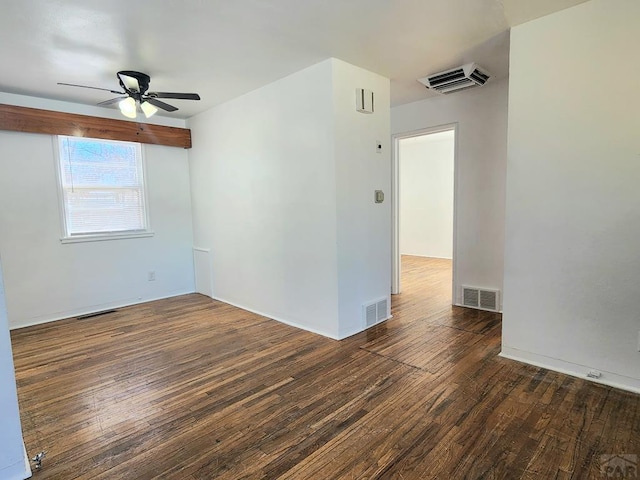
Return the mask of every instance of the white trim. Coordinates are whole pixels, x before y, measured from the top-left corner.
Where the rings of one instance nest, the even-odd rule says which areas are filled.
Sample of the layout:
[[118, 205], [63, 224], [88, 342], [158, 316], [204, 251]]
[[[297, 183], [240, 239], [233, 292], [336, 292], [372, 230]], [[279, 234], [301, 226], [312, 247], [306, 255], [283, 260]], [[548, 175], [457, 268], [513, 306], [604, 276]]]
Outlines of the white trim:
[[453, 123], [436, 126], [392, 135], [392, 200], [392, 277], [391, 294], [397, 294], [401, 292], [401, 255], [399, 245], [400, 222], [399, 213], [400, 209], [399, 200], [399, 140], [437, 133], [454, 130], [454, 189], [453, 210], [452, 285], [452, 304], [456, 304], [458, 300], [457, 293], [457, 224], [459, 171], [458, 164], [459, 141], [458, 136], [459, 123]]
[[151, 237], [155, 234], [151, 229], [151, 224], [146, 161], [146, 145], [135, 142], [131, 142], [101, 139], [86, 137], [87, 140], [93, 140], [104, 143], [123, 144], [130, 144], [136, 149], [136, 156], [141, 160], [137, 166], [142, 178], [143, 208], [145, 226], [144, 230], [130, 231], [107, 232], [91, 234], [83, 234], [69, 235], [67, 227], [67, 219], [61, 168], [60, 155], [60, 139], [70, 137], [65, 135], [52, 135], [54, 166], [56, 173], [58, 205], [58, 210], [62, 234], [61, 243], [72, 243], [122, 239], [129, 238]]
[[460, 302], [455, 302], [451, 305], [458, 307], [477, 310], [482, 311], [496, 313], [503, 313], [501, 305], [499, 310], [495, 310], [487, 309], [479, 307], [466, 305]]
[[151, 219], [149, 197], [149, 187], [147, 171], [146, 160], [146, 152], [147, 144], [140, 144], [141, 171], [142, 169], [142, 181], [144, 201], [144, 208], [146, 227], [145, 231], [153, 234], [151, 224]]
[[[354, 328], [350, 329], [345, 332], [340, 332], [337, 338], [339, 340], [343, 340], [354, 335], [364, 332], [370, 329], [380, 325], [392, 319], [394, 316], [388, 313], [386, 318], [379, 321], [374, 324], [368, 326], [364, 326], [363, 329]], [[390, 308], [390, 301], [391, 300], [387, 299], [388, 304]]]
[[337, 341], [341, 339], [341, 338], [323, 331], [298, 324], [297, 322], [287, 320], [253, 309], [241, 305], [224, 299], [219, 297], [212, 297], [212, 299], [219, 301], [243, 310], [265, 317], [266, 320], [273, 320], [305, 331], [323, 336]]
[[78, 309], [56, 312], [50, 316], [43, 315], [30, 318], [23, 323], [15, 325], [10, 325], [10, 330], [14, 330], [61, 320], [64, 320], [105, 310], [122, 308], [178, 296], [196, 293], [195, 291], [175, 291], [157, 296], [145, 298], [139, 297], [128, 298], [102, 304], [86, 306]]
[[58, 201], [57, 205], [60, 225], [60, 231], [63, 239], [66, 237], [66, 225], [64, 205], [64, 196], [62, 186], [62, 181], [60, 163], [60, 154], [59, 139], [57, 135], [51, 135], [53, 151], [54, 167], [56, 178], [56, 190]]
[[392, 192], [391, 198], [392, 222], [392, 276], [391, 294], [399, 294], [401, 291], [401, 259], [399, 233], [399, 187], [400, 183], [399, 176], [399, 141], [402, 137], [397, 134], [392, 136], [392, 165], [391, 174], [392, 180], [391, 184]]
[[66, 237], [60, 238], [60, 242], [63, 244], [100, 241], [125, 239], [132, 238], [138, 238], [153, 237], [156, 232], [150, 231], [146, 231], [142, 232], [137, 232], [129, 233], [123, 232], [89, 235], [79, 235], [71, 237]]
[[[640, 379], [629, 377], [611, 372], [604, 371], [595, 367], [582, 365], [513, 348], [503, 346], [499, 356], [508, 359], [528, 364], [593, 382], [636, 393], [640, 393]], [[599, 370], [603, 375], [597, 379], [585, 376], [589, 370]]]
[[[213, 269], [212, 260], [209, 248], [197, 247], [193, 246], [192, 249], [192, 255], [194, 268], [193, 268], [195, 291], [203, 295], [213, 298]], [[199, 291], [198, 288], [199, 287], [197, 273], [198, 263], [196, 260], [196, 252], [205, 253], [207, 254], [207, 266], [209, 281], [209, 292], [207, 293]]]
[[458, 307], [477, 310], [487, 312], [498, 313], [502, 314], [503, 312], [501, 308], [501, 305], [499, 310], [493, 310], [479, 307], [466, 305], [460, 302], [455, 302], [451, 305]]
[[24, 459], [24, 467], [25, 471], [24, 475], [27, 475], [23, 478], [29, 478], [32, 476], [32, 472], [30, 466], [30, 460], [27, 453], [26, 448], [23, 441]]

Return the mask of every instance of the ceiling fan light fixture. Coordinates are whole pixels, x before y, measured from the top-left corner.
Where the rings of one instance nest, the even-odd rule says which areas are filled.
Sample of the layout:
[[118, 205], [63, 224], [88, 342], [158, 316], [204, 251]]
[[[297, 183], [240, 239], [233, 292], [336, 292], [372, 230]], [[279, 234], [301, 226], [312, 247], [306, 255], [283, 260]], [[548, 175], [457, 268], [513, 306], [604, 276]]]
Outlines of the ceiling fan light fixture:
[[141, 103], [141, 108], [146, 118], [149, 118], [155, 114], [158, 110], [155, 106], [146, 101]]
[[135, 119], [137, 115], [137, 110], [136, 101], [132, 97], [128, 97], [118, 103], [119, 109], [123, 115], [129, 118]]
[[117, 77], [122, 91], [84, 85], [64, 83], [58, 83], [62, 85], [106, 91], [119, 95], [118, 97], [103, 101], [97, 104], [105, 107], [118, 104], [121, 112], [124, 116], [135, 120], [137, 116], [138, 105], [148, 119], [160, 110], [168, 112], [175, 112], [179, 108], [158, 99], [195, 100], [200, 100], [200, 96], [196, 93], [164, 92], [149, 92], [149, 87], [150, 79], [149, 75], [139, 72], [126, 70], [117, 72]]

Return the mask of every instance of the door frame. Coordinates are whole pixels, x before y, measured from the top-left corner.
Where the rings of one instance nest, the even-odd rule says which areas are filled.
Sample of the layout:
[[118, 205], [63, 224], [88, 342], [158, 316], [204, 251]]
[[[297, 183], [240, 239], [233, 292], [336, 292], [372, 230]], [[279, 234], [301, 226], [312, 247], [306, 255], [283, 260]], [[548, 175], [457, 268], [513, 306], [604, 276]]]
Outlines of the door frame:
[[399, 199], [400, 179], [399, 150], [400, 140], [448, 131], [454, 131], [454, 163], [453, 234], [452, 263], [452, 304], [456, 304], [457, 268], [457, 223], [459, 171], [458, 164], [458, 123], [456, 122], [392, 135], [392, 194], [392, 277], [391, 294], [397, 294], [401, 293], [401, 258], [399, 241], [400, 231], [400, 203]]

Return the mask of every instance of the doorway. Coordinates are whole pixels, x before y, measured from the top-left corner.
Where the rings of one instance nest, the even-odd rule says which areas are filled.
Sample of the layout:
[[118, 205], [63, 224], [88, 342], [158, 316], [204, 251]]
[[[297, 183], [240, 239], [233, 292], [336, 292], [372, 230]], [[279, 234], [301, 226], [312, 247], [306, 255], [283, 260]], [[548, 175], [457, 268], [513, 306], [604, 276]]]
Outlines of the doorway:
[[451, 303], [455, 300], [456, 270], [456, 237], [455, 233], [456, 199], [456, 151], [457, 123], [417, 131], [394, 135], [393, 142], [392, 171], [393, 175], [392, 214], [393, 222], [392, 253], [392, 294], [401, 293], [401, 277], [403, 261], [413, 269], [417, 266], [427, 271], [449, 269], [449, 274], [442, 278], [450, 278]]

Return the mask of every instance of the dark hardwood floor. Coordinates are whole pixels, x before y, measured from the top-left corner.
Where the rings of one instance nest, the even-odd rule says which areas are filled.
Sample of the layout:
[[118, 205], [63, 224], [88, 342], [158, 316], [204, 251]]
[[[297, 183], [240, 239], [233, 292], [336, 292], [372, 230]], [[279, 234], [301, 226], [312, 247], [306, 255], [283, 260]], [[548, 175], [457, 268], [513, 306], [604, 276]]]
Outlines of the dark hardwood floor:
[[70, 319], [11, 332], [25, 442], [29, 455], [46, 449], [43, 471], [35, 472], [36, 479], [239, 479], [243, 478], [292, 479], [599, 479], [601, 454], [640, 454], [640, 398], [636, 395], [500, 358], [500, 318], [498, 314], [451, 307], [450, 261], [403, 257], [403, 293], [393, 298], [393, 319], [339, 343], [194, 294], [121, 309], [115, 313], [84, 320]]

